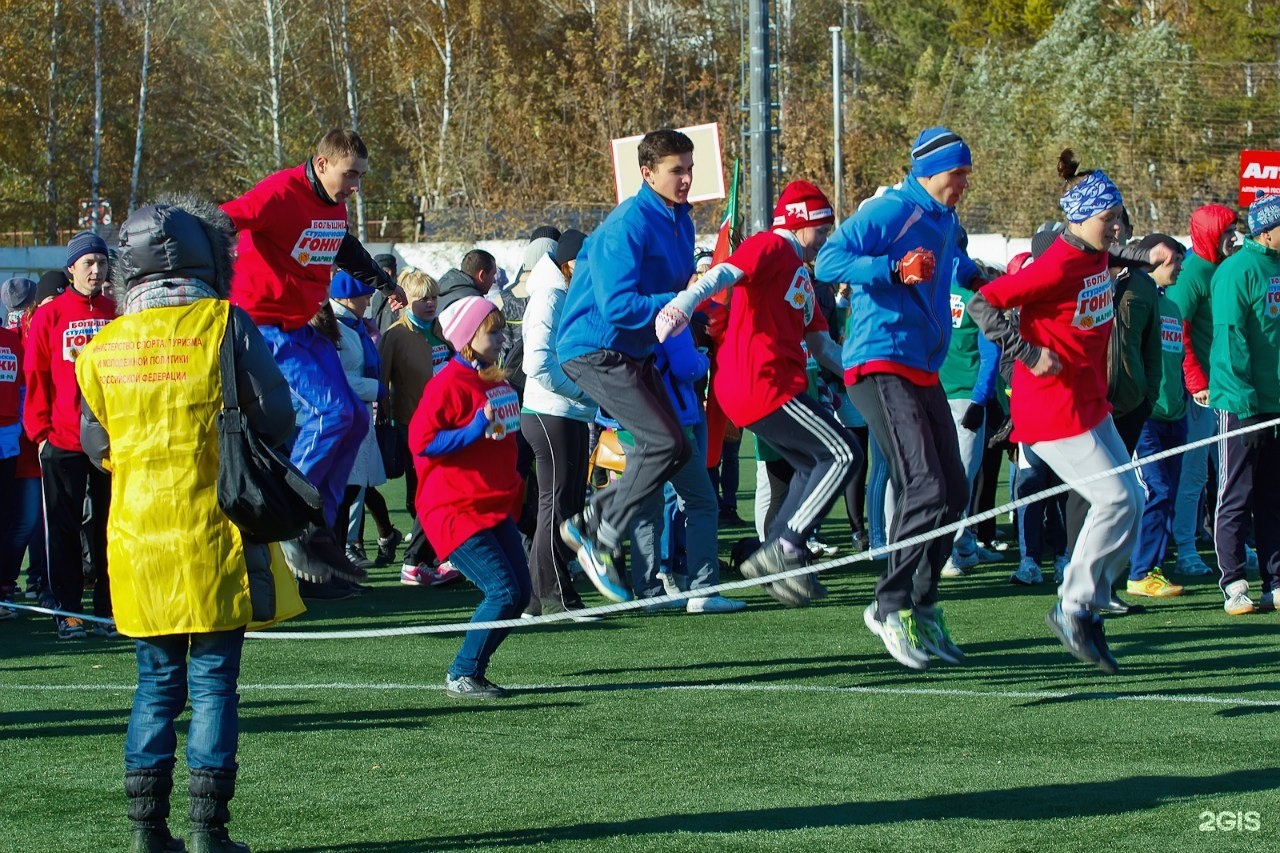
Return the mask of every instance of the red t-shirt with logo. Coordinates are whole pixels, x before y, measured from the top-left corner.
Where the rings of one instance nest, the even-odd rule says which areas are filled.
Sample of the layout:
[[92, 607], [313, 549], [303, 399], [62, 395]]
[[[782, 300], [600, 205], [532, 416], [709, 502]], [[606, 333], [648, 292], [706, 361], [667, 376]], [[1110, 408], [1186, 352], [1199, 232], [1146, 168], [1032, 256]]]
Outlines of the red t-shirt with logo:
[[347, 230], [346, 204], [328, 204], [318, 197], [306, 175], [306, 163], [271, 175], [240, 197], [221, 206], [240, 232], [230, 302], [243, 308], [258, 325], [276, 325], [289, 332], [307, 324], [327, 298], [332, 266]]
[[103, 295], [89, 297], [69, 288], [35, 311], [23, 342], [26, 391], [23, 414], [23, 427], [28, 437], [36, 443], [47, 440], [56, 447], [68, 451], [82, 451], [80, 435], [81, 396], [75, 373], [75, 359], [96, 333], [116, 316], [115, 302]]
[[1037, 259], [1012, 275], [1001, 276], [978, 291], [997, 309], [1020, 307], [1020, 335], [1029, 342], [1057, 353], [1063, 367], [1059, 374], [1037, 378], [1020, 360], [1014, 364], [1010, 403], [1013, 440], [1028, 444], [1077, 436], [1096, 427], [1112, 410], [1107, 398], [1107, 350], [1114, 314], [1114, 283], [1109, 273], [1107, 252], [1086, 252], [1059, 238]]
[[801, 261], [796, 249], [788, 239], [773, 232], [761, 232], [745, 240], [726, 261], [744, 273], [736, 284], [730, 304], [728, 324], [723, 343], [717, 349], [713, 388], [716, 398], [731, 422], [745, 427], [778, 410], [785, 402], [807, 390], [806, 356], [801, 344], [806, 333], [829, 329], [818, 307], [809, 270]]
[[[452, 358], [427, 383], [417, 409], [409, 424], [409, 442], [418, 478], [415, 506], [426, 537], [442, 560], [474, 534], [493, 528], [507, 517], [518, 517], [524, 485], [517, 471], [517, 443], [514, 435], [519, 425], [519, 401], [513, 388], [505, 382], [486, 382], [473, 367]], [[465, 428], [488, 402], [493, 404], [495, 416], [485, 436], [455, 451], [435, 456], [420, 455], [441, 431]]]

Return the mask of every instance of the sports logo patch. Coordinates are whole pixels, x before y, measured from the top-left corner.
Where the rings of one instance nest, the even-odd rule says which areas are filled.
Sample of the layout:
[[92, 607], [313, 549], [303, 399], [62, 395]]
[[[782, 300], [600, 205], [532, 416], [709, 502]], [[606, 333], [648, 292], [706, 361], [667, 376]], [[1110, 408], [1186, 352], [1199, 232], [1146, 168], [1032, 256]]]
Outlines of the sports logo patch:
[[1085, 279], [1077, 301], [1076, 308], [1072, 323], [1074, 327], [1087, 330], [1104, 325], [1114, 318], [1114, 284], [1108, 272], [1103, 271]]
[[67, 328], [63, 331], [62, 354], [65, 361], [74, 362], [82, 350], [102, 327], [108, 324], [109, 320], [95, 318], [91, 319], [70, 321]]
[[308, 228], [303, 231], [294, 245], [291, 255], [301, 266], [318, 265], [329, 266], [334, 262], [340, 246], [347, 232], [345, 220], [313, 220]]
[[486, 436], [498, 440], [505, 438], [508, 434], [519, 431], [520, 419], [520, 407], [518, 398], [515, 391], [509, 386], [504, 384], [488, 390], [486, 395], [493, 409], [494, 415], [493, 419], [486, 431]]
[[1280, 277], [1273, 277], [1269, 279], [1265, 303], [1265, 312], [1267, 317], [1273, 319], [1280, 317]]
[[802, 264], [797, 270], [784, 296], [785, 301], [793, 308], [800, 310], [804, 313], [804, 322], [806, 326], [812, 321], [815, 309], [816, 299], [808, 268]]
[[951, 293], [950, 298], [951, 320], [953, 327], [957, 329], [961, 327], [965, 313], [966, 308], [964, 300], [960, 294]]
[[1161, 340], [1162, 350], [1166, 352], [1182, 354], [1184, 350], [1183, 328], [1182, 321], [1176, 317], [1161, 315]]
[[0, 346], [0, 383], [11, 383], [17, 381], [18, 369], [18, 359], [16, 354], [8, 347]]

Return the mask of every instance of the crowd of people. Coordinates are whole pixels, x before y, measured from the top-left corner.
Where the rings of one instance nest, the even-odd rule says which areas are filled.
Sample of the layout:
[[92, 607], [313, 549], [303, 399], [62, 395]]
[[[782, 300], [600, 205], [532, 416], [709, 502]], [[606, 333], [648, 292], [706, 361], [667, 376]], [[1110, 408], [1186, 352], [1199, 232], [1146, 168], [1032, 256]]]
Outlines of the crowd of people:
[[[781, 191], [770, 229], [709, 255], [696, 247], [688, 197], [696, 155], [690, 138], [670, 129], [645, 134], [638, 151], [642, 185], [589, 234], [546, 226], [531, 234], [521, 269], [509, 280], [492, 255], [476, 248], [439, 279], [369, 252], [347, 231], [346, 200], [360, 189], [370, 153], [354, 131], [329, 131], [306, 162], [273, 175], [222, 207], [179, 197], [137, 209], [122, 226], [115, 249], [89, 231], [69, 241], [65, 268], [0, 286], [8, 320], [0, 331], [0, 593], [7, 602], [26, 596], [52, 609], [59, 639], [125, 635], [136, 640], [139, 683], [126, 741], [126, 786], [136, 851], [183, 850], [168, 828], [177, 714], [192, 701], [189, 748], [192, 850], [248, 850], [225, 830], [236, 780], [236, 683], [246, 627], [296, 615], [295, 601], [359, 596], [372, 566], [400, 563], [401, 584], [436, 587], [466, 579], [482, 591], [475, 622], [562, 613], [591, 622], [576, 572], [608, 601], [658, 599], [646, 609], [715, 614], [742, 611], [746, 602], [719, 595], [721, 539], [744, 523], [737, 513], [739, 446], [749, 432], [757, 453], [754, 532], [734, 546], [734, 566], [786, 607], [804, 607], [827, 592], [807, 566], [836, 550], [817, 531], [842, 496], [853, 550], [912, 539], [992, 505], [1001, 465], [1010, 458], [1012, 494], [1023, 497], [1065, 480], [1074, 491], [1018, 510], [1016, 585], [1041, 584], [1047, 558], [1060, 592], [1046, 625], [1072, 656], [1116, 673], [1102, 618], [1181, 591], [1161, 568], [1172, 543], [1179, 574], [1210, 574], [1197, 547], [1213, 541], [1226, 615], [1273, 609], [1280, 571], [1280, 441], [1272, 425], [1127, 472], [1095, 477], [1133, 458], [1280, 417], [1280, 196], [1258, 196], [1243, 221], [1221, 204], [1194, 212], [1189, 249], [1165, 233], [1133, 237], [1119, 187], [1065, 150], [1057, 160], [1064, 223], [1047, 223], [1004, 270], [971, 259], [957, 207], [969, 183], [973, 155], [959, 134], [934, 126], [915, 139], [907, 176], [863, 203], [843, 224], [818, 186], [795, 180]], [[914, 670], [965, 659], [944, 614], [942, 580], [1003, 556], [991, 526], [894, 549], [862, 619], [895, 660]], [[218, 506], [219, 434], [228, 381], [253, 432], [284, 453], [319, 493], [324, 516], [284, 543], [253, 542]], [[486, 675], [507, 630], [470, 630], [444, 678], [449, 697], [490, 700], [508, 694]], [[403, 475], [413, 524], [406, 546], [377, 487]], [[376, 558], [364, 548], [366, 509], [376, 525]], [[83, 619], [86, 577], [91, 578], [93, 620]], [[21, 559], [30, 553], [27, 588], [19, 587]]]

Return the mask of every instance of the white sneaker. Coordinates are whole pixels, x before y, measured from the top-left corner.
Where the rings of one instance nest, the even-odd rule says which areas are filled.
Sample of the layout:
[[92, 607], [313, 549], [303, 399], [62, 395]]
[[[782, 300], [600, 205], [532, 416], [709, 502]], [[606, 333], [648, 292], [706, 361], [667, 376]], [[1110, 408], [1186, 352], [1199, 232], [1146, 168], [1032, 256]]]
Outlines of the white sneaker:
[[830, 544], [815, 537], [810, 539], [806, 543], [806, 547], [814, 557], [827, 557], [835, 555], [839, 550], [838, 546]]
[[746, 608], [746, 602], [726, 598], [719, 595], [706, 596], [689, 598], [686, 605], [686, 611], [691, 614], [736, 612]]
[[1229, 615], [1235, 616], [1248, 614], [1254, 612], [1255, 608], [1253, 601], [1248, 595], [1249, 585], [1247, 580], [1241, 579], [1227, 585], [1224, 591], [1225, 598], [1224, 611]]
[[677, 594], [684, 590], [680, 584], [680, 578], [672, 573], [660, 572], [659, 577], [666, 594], [671, 595]]
[[949, 557], [940, 572], [941, 577], [952, 578], [956, 578], [965, 576], [965, 571], [956, 564], [954, 557]]
[[1043, 577], [1041, 569], [1037, 562], [1029, 557], [1024, 557], [1017, 570], [1010, 576], [1009, 584], [1014, 585], [1032, 586], [1042, 583]]

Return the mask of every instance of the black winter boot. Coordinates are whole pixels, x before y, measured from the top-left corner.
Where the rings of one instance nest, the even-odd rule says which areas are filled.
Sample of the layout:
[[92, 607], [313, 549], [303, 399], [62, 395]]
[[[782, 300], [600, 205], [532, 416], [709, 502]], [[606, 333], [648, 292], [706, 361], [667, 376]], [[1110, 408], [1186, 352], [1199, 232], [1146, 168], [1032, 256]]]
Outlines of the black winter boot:
[[182, 840], [173, 837], [170, 833], [167, 822], [170, 812], [170, 799], [173, 783], [171, 769], [145, 769], [125, 772], [125, 789], [128, 800], [128, 816], [133, 823], [131, 853], [183, 853], [185, 846]]
[[226, 825], [230, 818], [228, 804], [234, 795], [236, 770], [205, 770], [191, 769], [189, 784], [190, 807], [189, 812], [192, 830], [190, 853], [251, 853], [247, 844], [233, 841], [229, 838]]

